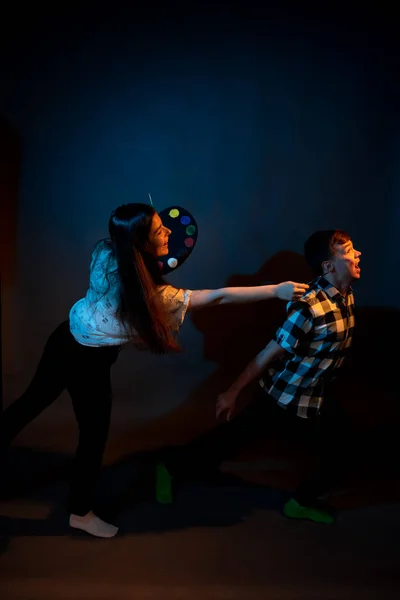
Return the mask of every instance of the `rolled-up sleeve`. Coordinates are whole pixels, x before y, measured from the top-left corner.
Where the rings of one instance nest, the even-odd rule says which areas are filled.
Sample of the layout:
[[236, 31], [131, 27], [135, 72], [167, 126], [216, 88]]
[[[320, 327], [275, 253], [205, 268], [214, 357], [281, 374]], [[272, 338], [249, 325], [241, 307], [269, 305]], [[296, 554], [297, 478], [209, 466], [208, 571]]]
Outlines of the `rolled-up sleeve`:
[[307, 303], [300, 301], [288, 304], [287, 317], [284, 323], [276, 332], [274, 339], [275, 342], [285, 350], [294, 354], [301, 343], [305, 341], [306, 337], [312, 329], [313, 318]]

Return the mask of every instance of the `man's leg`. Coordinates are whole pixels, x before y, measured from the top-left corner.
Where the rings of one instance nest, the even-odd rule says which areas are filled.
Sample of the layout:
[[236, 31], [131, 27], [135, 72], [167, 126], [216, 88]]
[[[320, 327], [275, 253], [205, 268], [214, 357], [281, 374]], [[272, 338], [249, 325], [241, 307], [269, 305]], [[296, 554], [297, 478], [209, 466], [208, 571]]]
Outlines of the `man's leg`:
[[160, 502], [167, 503], [172, 502], [171, 477], [178, 481], [193, 479], [217, 482], [223, 478], [219, 472], [221, 462], [233, 456], [253, 438], [259, 435], [265, 437], [274, 427], [279, 417], [284, 411], [276, 406], [275, 402], [262, 390], [258, 390], [255, 400], [228, 423], [219, 424], [210, 431], [196, 438], [184, 446], [171, 447], [161, 451], [160, 462], [157, 467], [157, 497]]
[[336, 400], [330, 397], [314, 423], [315, 431], [316, 450], [320, 456], [319, 466], [298, 487], [289, 501], [284, 508], [284, 514], [289, 517], [296, 518], [304, 518], [325, 523], [331, 523], [335, 520], [329, 510], [323, 508], [320, 499], [322, 495], [331, 489], [344, 478], [352, 462], [352, 452], [354, 436], [354, 428], [347, 414]]

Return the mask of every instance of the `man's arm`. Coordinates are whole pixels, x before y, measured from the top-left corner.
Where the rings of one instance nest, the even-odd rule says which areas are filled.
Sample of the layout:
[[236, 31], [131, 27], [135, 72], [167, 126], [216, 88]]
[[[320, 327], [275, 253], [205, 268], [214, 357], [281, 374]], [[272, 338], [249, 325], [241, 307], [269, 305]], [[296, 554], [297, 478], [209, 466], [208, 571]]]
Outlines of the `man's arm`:
[[268, 365], [281, 356], [282, 356], [285, 350], [294, 353], [299, 344], [311, 330], [312, 324], [312, 317], [308, 305], [304, 302], [298, 302], [292, 304], [289, 308], [288, 316], [282, 327], [279, 328], [273, 340], [253, 359], [225, 393], [219, 395], [216, 407], [216, 415], [218, 419], [224, 412], [228, 421], [234, 413], [237, 398], [242, 390], [251, 382], [257, 378], [264, 372]]
[[250, 383], [262, 374], [268, 365], [284, 353], [284, 350], [272, 339], [267, 346], [250, 362], [239, 376], [225, 393], [219, 395], [216, 408], [216, 415], [218, 419], [226, 411], [226, 419], [229, 421], [234, 411], [237, 398], [242, 390]]

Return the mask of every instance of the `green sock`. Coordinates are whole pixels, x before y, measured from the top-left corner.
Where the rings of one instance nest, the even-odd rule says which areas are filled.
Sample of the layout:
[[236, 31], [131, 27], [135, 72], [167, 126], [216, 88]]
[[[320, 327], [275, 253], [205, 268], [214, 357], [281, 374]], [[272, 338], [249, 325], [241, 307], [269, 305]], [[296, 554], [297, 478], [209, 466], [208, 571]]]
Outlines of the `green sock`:
[[287, 502], [286, 502], [283, 508], [283, 513], [287, 518], [307, 519], [316, 522], [330, 524], [335, 521], [334, 517], [330, 514], [327, 511], [312, 507], [308, 507], [300, 505], [293, 497]]
[[172, 485], [172, 477], [163, 463], [159, 463], [156, 467], [156, 498], [158, 503], [165, 504], [170, 504], [173, 502]]

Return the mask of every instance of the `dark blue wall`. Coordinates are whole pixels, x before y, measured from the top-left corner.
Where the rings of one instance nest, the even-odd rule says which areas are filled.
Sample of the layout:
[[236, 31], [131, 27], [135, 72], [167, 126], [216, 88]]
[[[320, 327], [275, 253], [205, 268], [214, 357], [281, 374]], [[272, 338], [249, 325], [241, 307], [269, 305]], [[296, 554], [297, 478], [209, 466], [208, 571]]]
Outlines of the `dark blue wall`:
[[[358, 301], [363, 306], [398, 306], [398, 171], [399, 144], [397, 50], [394, 33], [381, 21], [331, 8], [331, 12], [303, 14], [289, 5], [262, 11], [244, 3], [235, 5], [202, 2], [203, 10], [172, 5], [160, 12], [155, 9], [100, 13], [80, 10], [59, 16], [33, 11], [25, 25], [14, 15], [13, 28], [4, 41], [0, 110], [23, 136], [24, 153], [20, 196], [18, 322], [22, 356], [31, 370], [50, 328], [66, 316], [72, 303], [85, 293], [90, 252], [96, 239], [105, 235], [109, 213], [120, 202], [145, 201], [150, 191], [157, 209], [176, 203], [186, 206], [197, 218], [200, 232], [198, 244], [190, 260], [170, 278], [175, 284], [195, 288], [221, 286], [234, 274], [253, 274], [279, 250], [301, 253], [304, 240], [314, 229], [336, 227], [347, 229], [362, 252], [362, 281], [357, 285]], [[192, 350], [198, 377], [203, 367], [201, 336], [189, 323], [183, 333], [183, 341]], [[294, 278], [299, 274], [286, 263], [282, 276]], [[140, 357], [136, 363], [150, 368], [154, 359]], [[167, 359], [180, 371], [184, 359]]]

